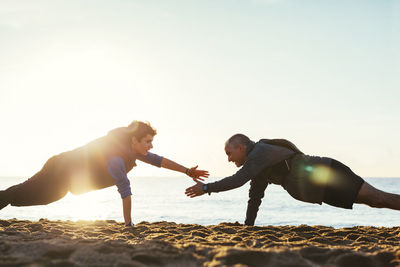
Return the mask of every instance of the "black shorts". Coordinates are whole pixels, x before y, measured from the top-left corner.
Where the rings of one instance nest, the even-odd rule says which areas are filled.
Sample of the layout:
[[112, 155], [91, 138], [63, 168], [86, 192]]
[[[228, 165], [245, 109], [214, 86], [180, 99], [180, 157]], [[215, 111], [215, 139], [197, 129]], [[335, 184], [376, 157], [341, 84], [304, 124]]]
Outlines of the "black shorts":
[[364, 180], [353, 172], [350, 168], [340, 162], [336, 160], [332, 159], [331, 166], [331, 178], [329, 182], [325, 186], [323, 198], [323, 202], [330, 205], [347, 209], [352, 209], [353, 204], [356, 200], [359, 191], [364, 182]]

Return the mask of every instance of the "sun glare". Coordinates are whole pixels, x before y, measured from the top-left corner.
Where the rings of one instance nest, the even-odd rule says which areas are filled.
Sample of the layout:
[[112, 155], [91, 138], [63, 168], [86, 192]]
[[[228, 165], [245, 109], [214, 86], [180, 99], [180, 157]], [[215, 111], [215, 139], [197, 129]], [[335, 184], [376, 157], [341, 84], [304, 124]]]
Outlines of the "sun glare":
[[[69, 217], [71, 221], [84, 220], [104, 220], [111, 217], [117, 217], [117, 214], [120, 214], [121, 205], [116, 196], [117, 194], [115, 188], [112, 188], [90, 192], [80, 195], [74, 195], [69, 193], [58, 203], [67, 217]], [[107, 203], [106, 207], [110, 207], [110, 203], [114, 203], [115, 207], [111, 209], [107, 208], [107, 209], [104, 208], [105, 204], [103, 203]]]

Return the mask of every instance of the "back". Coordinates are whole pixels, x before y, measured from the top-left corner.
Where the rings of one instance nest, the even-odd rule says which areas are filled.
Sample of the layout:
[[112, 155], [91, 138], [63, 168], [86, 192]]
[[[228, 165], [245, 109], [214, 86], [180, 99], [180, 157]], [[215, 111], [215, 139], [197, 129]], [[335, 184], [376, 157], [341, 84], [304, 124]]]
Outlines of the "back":
[[285, 139], [260, 139], [260, 143], [261, 142], [272, 145], [280, 146], [286, 148], [299, 154], [305, 154], [297, 148], [293, 143]]
[[123, 158], [126, 168], [126, 172], [130, 171], [135, 164], [135, 160], [130, 155], [129, 137], [124, 128], [119, 128], [109, 132], [106, 136], [101, 137], [73, 150], [62, 153], [57, 156], [58, 160], [63, 162], [62, 166], [68, 170], [71, 181], [71, 193], [78, 194], [96, 189], [104, 188], [114, 184], [114, 180], [107, 171], [107, 160], [113, 156], [118, 156]]

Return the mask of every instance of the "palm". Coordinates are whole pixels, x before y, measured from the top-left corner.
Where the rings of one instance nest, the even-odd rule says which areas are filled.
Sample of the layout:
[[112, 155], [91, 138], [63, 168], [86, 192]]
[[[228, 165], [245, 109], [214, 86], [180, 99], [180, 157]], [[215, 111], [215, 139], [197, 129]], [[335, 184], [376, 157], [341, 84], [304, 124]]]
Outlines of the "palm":
[[199, 166], [195, 166], [195, 167], [190, 168], [188, 172], [188, 176], [190, 176], [196, 182], [200, 181], [204, 181], [204, 179], [200, 177], [208, 178], [209, 176], [209, 175], [208, 171], [202, 170], [198, 170], [197, 167]]
[[195, 197], [202, 195], [205, 193], [202, 188], [203, 187], [203, 183], [199, 182], [196, 182], [196, 184], [190, 187], [185, 190], [185, 193], [187, 196], [192, 198]]

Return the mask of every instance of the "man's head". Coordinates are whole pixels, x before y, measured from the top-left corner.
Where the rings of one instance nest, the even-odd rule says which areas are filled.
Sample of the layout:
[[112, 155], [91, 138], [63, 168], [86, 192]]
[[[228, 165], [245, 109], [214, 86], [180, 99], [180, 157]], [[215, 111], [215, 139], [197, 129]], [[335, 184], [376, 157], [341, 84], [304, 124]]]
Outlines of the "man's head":
[[139, 121], [134, 121], [126, 128], [128, 128], [131, 138], [131, 146], [134, 153], [138, 153], [144, 155], [146, 155], [148, 151], [149, 150], [153, 147], [152, 142], [154, 137], [157, 133], [155, 129], [149, 124], [151, 123], [146, 123]]
[[249, 143], [250, 143], [250, 139], [246, 136], [242, 134], [236, 134], [231, 137], [225, 142], [225, 151], [228, 157], [228, 161], [230, 162], [234, 162], [237, 167], [239, 167], [243, 165], [246, 160], [246, 148]]

